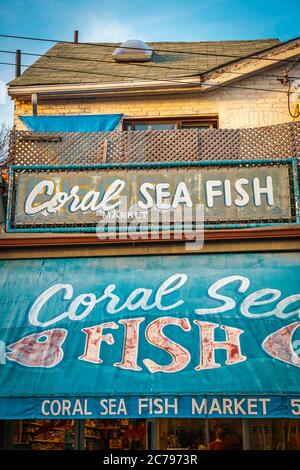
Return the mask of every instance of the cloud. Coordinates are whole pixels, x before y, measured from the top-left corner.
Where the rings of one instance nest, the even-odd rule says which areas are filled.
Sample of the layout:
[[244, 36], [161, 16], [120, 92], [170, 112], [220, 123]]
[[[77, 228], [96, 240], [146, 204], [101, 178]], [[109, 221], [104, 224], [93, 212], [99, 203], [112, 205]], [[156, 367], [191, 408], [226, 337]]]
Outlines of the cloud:
[[[111, 7], [101, 11], [95, 6], [93, 13], [85, 14], [81, 11], [76, 10], [71, 14], [73, 24], [76, 24], [80, 32], [80, 41], [91, 42], [122, 42], [129, 39], [140, 39], [146, 41], [173, 40], [190, 40], [188, 36], [192, 35], [188, 28], [189, 23], [195, 22], [196, 18], [203, 15], [204, 11], [216, 7], [217, 4], [223, 3], [223, 0], [203, 0], [197, 4], [188, 5], [184, 2], [176, 3], [176, 8], [171, 7], [171, 0], [167, 0], [165, 4], [159, 0], [155, 0], [150, 4], [142, 7], [137, 0], [130, 6], [125, 8], [125, 2], [122, 8], [112, 8], [115, 1], [111, 0]], [[158, 14], [158, 6], [160, 9]]]
[[115, 19], [104, 19], [91, 18], [87, 23], [86, 27], [83, 31], [81, 41], [92, 42], [122, 42], [126, 40], [135, 38], [139, 36], [140, 32], [130, 25], [121, 22]]

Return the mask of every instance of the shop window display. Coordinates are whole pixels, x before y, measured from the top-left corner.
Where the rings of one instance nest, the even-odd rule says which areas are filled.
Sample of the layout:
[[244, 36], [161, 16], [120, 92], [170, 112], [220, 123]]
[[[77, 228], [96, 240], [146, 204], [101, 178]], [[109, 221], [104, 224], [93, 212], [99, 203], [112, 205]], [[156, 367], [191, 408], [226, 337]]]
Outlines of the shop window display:
[[242, 420], [238, 419], [232, 420], [221, 419], [217, 420], [193, 419], [177, 419], [162, 419], [160, 423], [160, 448], [173, 450], [180, 449], [213, 450], [239, 450], [243, 448], [243, 433]]
[[85, 421], [85, 449], [90, 450], [101, 450], [114, 449], [133, 450], [146, 449], [146, 420], [138, 420], [116, 419], [112, 420], [108, 419], [102, 420], [90, 419]]
[[75, 432], [74, 420], [16, 420], [13, 425], [13, 449], [45, 450], [57, 450], [74, 449], [74, 430]]
[[208, 428], [209, 430], [208, 435], [209, 439], [207, 443], [207, 450], [243, 450], [243, 427], [241, 419], [209, 419], [208, 422]]
[[[12, 445], [13, 449], [44, 450], [55, 450], [74, 449], [78, 443], [78, 422], [71, 420], [19, 420], [13, 422], [13, 440]], [[91, 419], [87, 419], [82, 422], [84, 426], [84, 443], [80, 444], [87, 450], [107, 450], [114, 449], [133, 450], [146, 449], [146, 421], [141, 419], [131, 420], [123, 419], [107, 419], [103, 420]]]
[[[62, 450], [79, 448], [89, 450], [135, 450], [151, 448], [151, 428], [150, 423], [143, 419], [89, 419], [77, 421], [73, 420], [33, 420], [18, 420], [9, 422], [9, 430], [6, 426], [4, 421], [0, 422], [0, 431], [2, 423], [2, 443], [0, 440], [0, 447], [27, 450]], [[296, 419], [200, 419], [195, 418], [191, 419], [164, 418], [157, 420], [159, 443], [159, 448], [163, 450], [179, 450], [183, 449], [202, 450], [240, 450], [244, 449], [259, 450], [300, 450], [300, 421]]]
[[164, 419], [160, 420], [160, 448], [163, 449], [173, 450], [180, 449], [197, 449], [202, 445], [204, 445], [206, 440], [205, 435], [205, 420], [201, 419], [171, 419]]
[[300, 421], [293, 419], [272, 419], [254, 420], [249, 420], [249, 429], [251, 450], [300, 450]]

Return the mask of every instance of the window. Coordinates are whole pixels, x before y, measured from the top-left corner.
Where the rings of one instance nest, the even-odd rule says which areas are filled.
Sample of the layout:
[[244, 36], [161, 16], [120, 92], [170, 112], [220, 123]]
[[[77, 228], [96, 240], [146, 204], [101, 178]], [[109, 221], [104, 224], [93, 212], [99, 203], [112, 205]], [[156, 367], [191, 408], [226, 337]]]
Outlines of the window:
[[180, 126], [181, 129], [193, 129], [210, 128], [218, 127], [212, 122], [208, 122], [202, 121], [204, 122], [198, 121], [200, 122], [194, 121], [196, 122], [188, 121], [185, 122], [183, 121]]
[[194, 449], [199, 450], [243, 450], [243, 428], [241, 419], [210, 419], [186, 418], [184, 419], [173, 418], [169, 419], [160, 419], [160, 448], [164, 450]]
[[[54, 419], [49, 420], [33, 419], [31, 420], [13, 420], [12, 448], [16, 450], [53, 450], [78, 449], [81, 447], [87, 450], [129, 449], [130, 450], [145, 449], [147, 445], [146, 419], [96, 419], [76, 420]], [[84, 439], [80, 440], [80, 431], [82, 425], [84, 432]]]
[[128, 131], [134, 130], [134, 131], [157, 130], [189, 129], [218, 128], [218, 117], [214, 115], [212, 116], [208, 116], [200, 117], [202, 116], [191, 117], [173, 118], [157, 119], [129, 118], [123, 119], [123, 130]]
[[146, 421], [142, 419], [106, 419], [102, 420], [98, 419], [89, 419], [85, 421], [85, 450], [106, 450], [110, 449], [123, 450], [129, 450], [146, 449]]
[[300, 450], [300, 424], [299, 420], [293, 419], [253, 419], [249, 420], [250, 436], [250, 448], [254, 450]]
[[33, 419], [31, 420], [17, 420], [13, 421], [13, 449], [32, 450], [55, 450], [55, 451], [75, 448], [74, 447], [75, 437], [75, 420], [58, 420], [54, 419], [50, 420]]

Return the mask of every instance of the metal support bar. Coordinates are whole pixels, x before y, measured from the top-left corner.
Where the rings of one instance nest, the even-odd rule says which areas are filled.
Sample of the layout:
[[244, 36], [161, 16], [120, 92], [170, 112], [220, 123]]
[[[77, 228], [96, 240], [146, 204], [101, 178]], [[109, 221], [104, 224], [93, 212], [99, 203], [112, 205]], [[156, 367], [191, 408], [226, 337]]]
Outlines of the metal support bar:
[[250, 438], [250, 432], [249, 420], [247, 419], [243, 419], [242, 423], [243, 433], [243, 450], [249, 450], [251, 449]]
[[16, 50], [15, 63], [15, 77], [19, 77], [21, 74], [21, 50], [19, 49]]
[[147, 450], [156, 450], [160, 448], [159, 443], [159, 420], [157, 419], [148, 419], [146, 420], [147, 430]]
[[294, 191], [295, 204], [296, 216], [296, 221], [299, 225], [300, 223], [300, 197], [298, 181], [298, 164], [297, 159], [293, 159], [292, 162], [293, 179]]
[[3, 438], [3, 442], [1, 442], [1, 448], [5, 450], [12, 450], [13, 448], [13, 437], [14, 425], [14, 421], [12, 420], [5, 420], [3, 423], [3, 432], [4, 430]]
[[210, 437], [209, 422], [208, 418], [205, 418], [205, 429], [204, 433], [205, 435], [204, 439], [205, 445], [207, 448], [210, 441]]
[[85, 424], [85, 420], [80, 420], [82, 419], [78, 420], [75, 420], [74, 428], [75, 426], [74, 433], [74, 449], [77, 450], [84, 450], [84, 436]]
[[245, 166], [261, 164], [279, 164], [292, 163], [293, 161], [297, 162], [297, 159], [291, 158], [284, 158], [276, 160], [272, 159], [248, 160], [235, 160], [211, 161], [185, 162], [171, 162], [167, 163], [163, 162], [151, 163], [112, 163], [104, 165], [102, 164], [91, 164], [87, 165], [83, 164], [82, 165], [78, 164], [48, 165], [11, 165], [10, 169], [17, 170], [53, 170], [57, 171], [62, 170], [71, 170], [104, 169], [102, 168], [113, 169], [135, 168], [139, 169], [144, 168], [171, 168], [182, 167], [221, 166], [228, 166], [230, 167], [236, 165]]
[[35, 117], [38, 113], [38, 96], [36, 93], [31, 95], [32, 111], [32, 113]]

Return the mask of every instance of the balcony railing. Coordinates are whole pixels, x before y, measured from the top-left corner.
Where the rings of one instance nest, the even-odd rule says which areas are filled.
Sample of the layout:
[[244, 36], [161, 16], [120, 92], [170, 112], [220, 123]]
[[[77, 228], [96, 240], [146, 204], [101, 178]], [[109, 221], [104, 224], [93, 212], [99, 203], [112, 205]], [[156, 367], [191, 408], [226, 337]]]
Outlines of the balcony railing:
[[97, 133], [36, 133], [12, 130], [8, 160], [4, 166], [17, 165], [38, 165], [55, 164], [59, 165], [74, 164], [129, 163], [189, 161], [210, 161], [268, 159], [278, 159], [296, 157], [300, 157], [300, 123], [289, 123], [264, 127], [244, 129], [219, 129], [152, 131], [101, 132]]

